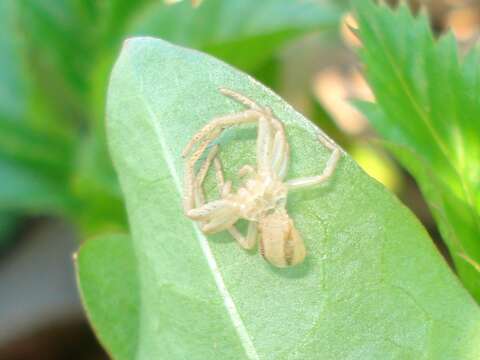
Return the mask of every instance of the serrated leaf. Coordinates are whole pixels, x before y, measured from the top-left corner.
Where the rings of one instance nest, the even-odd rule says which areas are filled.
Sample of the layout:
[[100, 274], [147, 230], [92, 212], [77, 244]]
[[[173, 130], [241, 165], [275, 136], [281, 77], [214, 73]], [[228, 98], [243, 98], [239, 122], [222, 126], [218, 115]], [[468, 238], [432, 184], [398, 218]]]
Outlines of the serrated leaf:
[[[209, 56], [150, 38], [136, 38], [126, 43], [111, 77], [107, 110], [109, 143], [126, 199], [137, 265], [136, 272], [140, 286], [138, 294], [140, 317], [136, 330], [138, 337], [135, 359], [167, 358], [172, 359], [246, 359], [441, 358], [474, 359], [480, 356], [480, 314], [476, 305], [456, 280], [419, 223], [397, 199], [363, 172], [347, 154], [343, 155], [333, 178], [325, 186], [290, 194], [288, 209], [306, 243], [309, 255], [303, 264], [290, 269], [277, 269], [265, 262], [257, 252], [244, 252], [226, 233], [206, 238], [183, 213], [181, 180], [183, 172], [182, 148], [193, 134], [213, 117], [238, 111], [242, 107], [219, 93], [219, 86], [233, 89], [272, 109], [285, 124], [292, 155], [288, 178], [318, 174], [325, 165], [329, 152], [317, 142], [315, 127], [276, 95], [248, 76]], [[229, 129], [219, 141], [227, 178], [235, 179], [238, 168], [245, 163], [254, 164], [255, 127]], [[83, 294], [95, 300], [87, 308], [96, 326], [93, 314], [105, 299], [133, 292], [125, 287], [102, 297], [94, 296], [101, 283]], [[119, 269], [101, 281], [117, 281], [122, 274]], [[111, 330], [98, 327], [103, 337], [110, 336]], [[106, 344], [113, 355], [117, 350], [113, 344]]]
[[459, 59], [456, 41], [451, 33], [436, 41], [430, 29], [428, 19], [423, 15], [414, 18], [405, 4], [394, 11], [385, 6], [376, 6], [370, 1], [354, 1], [359, 25], [359, 35], [363, 45], [360, 56], [365, 65], [367, 79], [375, 94], [377, 103], [360, 105], [377, 131], [395, 147], [394, 153], [400, 161], [413, 175], [421, 187], [455, 263], [458, 272], [463, 282], [476, 299], [480, 300], [480, 273], [475, 265], [480, 263], [480, 162], [480, 140], [480, 99], [478, 95], [480, 80], [480, 52], [478, 48], [472, 50], [463, 62]]

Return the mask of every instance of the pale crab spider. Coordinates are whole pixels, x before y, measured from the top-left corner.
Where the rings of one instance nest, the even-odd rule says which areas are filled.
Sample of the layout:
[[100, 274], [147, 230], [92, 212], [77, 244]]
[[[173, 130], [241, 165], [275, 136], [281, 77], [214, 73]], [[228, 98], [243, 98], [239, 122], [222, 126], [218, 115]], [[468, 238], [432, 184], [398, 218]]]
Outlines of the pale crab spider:
[[[289, 157], [289, 147], [282, 122], [274, 116], [269, 108], [260, 106], [246, 97], [231, 90], [221, 88], [220, 92], [246, 106], [246, 110], [213, 119], [192, 137], [181, 155], [185, 157], [197, 143], [197, 148], [186, 161], [184, 206], [185, 214], [190, 218], [200, 222], [202, 230], [206, 235], [226, 230], [234, 237], [243, 248], [250, 249], [254, 247], [259, 233], [260, 251], [264, 258], [277, 267], [293, 266], [303, 261], [306, 254], [304, 243], [286, 209], [287, 196], [288, 190], [310, 187], [322, 183], [332, 175], [341, 154], [339, 148], [322, 134], [318, 134], [319, 141], [332, 152], [324, 170], [320, 175], [284, 181], [287, 173]], [[232, 190], [232, 182], [224, 180], [221, 162], [218, 157], [218, 144], [212, 147], [197, 174], [195, 174], [195, 165], [207, 148], [226, 128], [247, 123], [258, 123], [258, 130], [256, 151], [257, 165], [256, 169], [248, 164], [239, 170], [239, 176], [247, 178], [236, 192]], [[202, 185], [213, 161], [220, 194], [220, 199], [206, 203]], [[246, 237], [234, 225], [240, 219], [245, 219], [249, 221]]]

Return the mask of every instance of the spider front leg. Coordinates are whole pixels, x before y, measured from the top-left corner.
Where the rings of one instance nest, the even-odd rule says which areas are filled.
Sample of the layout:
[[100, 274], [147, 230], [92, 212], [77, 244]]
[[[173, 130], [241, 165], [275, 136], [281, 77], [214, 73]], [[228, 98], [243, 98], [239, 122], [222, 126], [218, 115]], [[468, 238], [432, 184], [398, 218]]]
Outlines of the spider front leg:
[[260, 172], [267, 171], [271, 171], [271, 160], [273, 140], [273, 130], [269, 119], [265, 117], [259, 117], [256, 155], [258, 171]]
[[333, 173], [335, 169], [341, 154], [340, 149], [329, 141], [319, 134], [318, 137], [319, 141], [326, 147], [331, 150], [332, 150], [332, 154], [327, 162], [326, 166], [321, 175], [295, 179], [287, 181], [287, 185], [290, 190], [308, 187], [314, 186], [319, 184], [327, 180]]
[[[218, 145], [216, 145], [209, 152], [196, 177], [192, 178], [189, 191], [192, 197], [190, 202], [195, 201], [195, 208], [185, 208], [186, 215], [192, 219], [200, 222], [201, 228], [204, 233], [215, 233], [224, 230], [229, 227], [238, 220], [237, 209], [231, 203], [224, 199], [213, 201], [205, 204], [205, 195], [203, 189], [203, 185], [207, 174], [213, 160], [216, 156], [218, 152]], [[198, 151], [203, 151], [204, 145], [201, 145]]]
[[257, 165], [259, 173], [275, 173], [281, 180], [285, 177], [288, 164], [289, 149], [283, 125], [278, 119], [274, 117], [269, 109], [269, 113], [259, 118], [258, 125], [257, 146], [256, 151]]
[[216, 118], [202, 128], [199, 132], [195, 134], [183, 150], [182, 155], [185, 157], [198, 142], [200, 144], [186, 163], [184, 181], [185, 185], [184, 198], [184, 208], [186, 212], [194, 207], [194, 180], [195, 176], [194, 173], [195, 165], [211, 142], [213, 142], [221, 133], [224, 129], [231, 126], [257, 122], [260, 115], [259, 111], [251, 109], [238, 113]]
[[[187, 144], [182, 152], [182, 156], [185, 157], [197, 143], [201, 143], [207, 139], [212, 138], [217, 136], [226, 128], [234, 125], [238, 125], [247, 123], [256, 122], [259, 115], [259, 111], [252, 109], [247, 110], [233, 114], [215, 118], [207, 124], [198, 132], [197, 132]], [[212, 134], [216, 134], [213, 137]]]
[[[235, 240], [245, 249], [250, 250], [255, 246], [258, 233], [257, 223], [252, 221], [248, 225], [247, 233], [246, 237], [242, 235], [235, 225], [233, 225], [229, 228], [227, 228], [228, 231]], [[217, 184], [222, 197], [224, 198], [228, 196], [231, 190], [231, 181], [225, 182], [221, 163], [219, 158], [215, 156], [214, 163], [216, 174]]]
[[[237, 241], [243, 248], [250, 249], [255, 246], [257, 235], [257, 230], [256, 223], [250, 223], [246, 238], [242, 235], [234, 225], [238, 218], [238, 212], [236, 206], [232, 205], [230, 201], [225, 199], [231, 191], [231, 181], [225, 182], [221, 163], [217, 155], [219, 147], [216, 144], [209, 152], [197, 175], [193, 180], [192, 191], [193, 189], [193, 198], [195, 202], [195, 208], [186, 209], [186, 215], [192, 219], [200, 222], [202, 231], [207, 234], [215, 233], [226, 229]], [[215, 165], [215, 174], [220, 194], [222, 198], [205, 204], [205, 195], [203, 189], [203, 185], [207, 174], [213, 161]]]
[[283, 128], [280, 123], [280, 127], [277, 130], [274, 137], [273, 144], [273, 148], [271, 158], [271, 167], [273, 172], [276, 173], [279, 178], [283, 180], [286, 175], [288, 167], [289, 155], [289, 146]]
[[220, 147], [216, 144], [209, 152], [196, 177], [193, 181], [193, 190], [195, 203], [195, 207], [198, 208], [205, 204], [205, 195], [203, 189], [203, 184], [205, 180], [207, 174], [213, 160], [216, 156]]
[[[184, 183], [184, 209], [186, 213], [195, 207], [196, 198], [203, 193], [197, 190], [199, 188], [198, 183], [199, 182], [195, 175], [195, 165], [202, 155], [208, 146], [213, 140], [215, 135], [219, 133], [219, 132], [211, 134], [210, 133], [210, 137], [203, 141], [198, 148], [193, 154], [186, 162], [185, 168]], [[206, 174], [210, 165], [211, 158], [209, 162], [207, 156], [207, 160], [200, 170], [199, 174], [200, 173], [204, 172], [203, 176], [204, 178]], [[203, 183], [203, 178], [201, 182]], [[198, 207], [198, 203], [196, 206]]]

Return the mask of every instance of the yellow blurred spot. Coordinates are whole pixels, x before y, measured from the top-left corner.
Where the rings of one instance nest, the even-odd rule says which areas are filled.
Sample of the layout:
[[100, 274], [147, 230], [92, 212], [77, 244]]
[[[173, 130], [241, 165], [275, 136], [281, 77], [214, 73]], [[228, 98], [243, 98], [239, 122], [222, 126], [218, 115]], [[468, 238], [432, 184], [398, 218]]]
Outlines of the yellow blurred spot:
[[465, 254], [463, 253], [459, 253], [457, 254], [467, 262], [479, 272], [480, 272], [480, 264], [475, 261]]
[[361, 143], [357, 143], [350, 149], [350, 153], [352, 156], [363, 169], [367, 173], [381, 183], [391, 191], [396, 193], [400, 192], [402, 185], [402, 177], [398, 168], [392, 160], [386, 155], [380, 151], [377, 150], [373, 147], [367, 144]]
[[[172, 5], [180, 2], [184, 0], [164, 0], [164, 3], [168, 5]], [[201, 3], [204, 0], [191, 0], [192, 6], [194, 7], [198, 7]]]
[[340, 32], [344, 43], [353, 48], [357, 48], [362, 46], [361, 42], [356, 35], [352, 30], [358, 29], [358, 24], [352, 13], [347, 13], [342, 19], [340, 27]]

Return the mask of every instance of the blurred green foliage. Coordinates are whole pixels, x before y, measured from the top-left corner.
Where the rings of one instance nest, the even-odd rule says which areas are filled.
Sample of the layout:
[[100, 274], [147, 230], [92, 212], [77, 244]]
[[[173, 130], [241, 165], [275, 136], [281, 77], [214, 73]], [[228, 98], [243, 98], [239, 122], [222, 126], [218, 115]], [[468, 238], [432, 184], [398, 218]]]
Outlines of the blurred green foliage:
[[2, 252], [9, 248], [9, 246], [13, 241], [13, 236], [19, 221], [17, 215], [14, 213], [4, 212], [0, 212], [0, 257], [2, 254]]
[[0, 175], [3, 183], [0, 189], [0, 211], [5, 213], [44, 214], [66, 217], [78, 226], [84, 236], [104, 232], [127, 229], [121, 193], [106, 148], [104, 129], [105, 96], [109, 72], [123, 40], [131, 35], [145, 35], [154, 36], [211, 53], [275, 86], [279, 64], [275, 55], [287, 42], [304, 33], [338, 26], [342, 5], [315, 1], [272, 0], [259, 2], [252, 0], [233, 1], [207, 0], [198, 8], [192, 8], [190, 1], [168, 6], [162, 1], [145, 0], [137, 1], [116, 0], [101, 2], [90, 0], [79, 1], [31, 0], [18, 1], [6, 0], [0, 3]]
[[435, 41], [428, 19], [424, 14], [414, 18], [407, 6], [400, 6], [396, 11], [384, 6], [375, 6], [369, 1], [356, 0], [355, 5], [359, 26], [358, 34], [363, 44], [360, 55], [365, 66], [367, 79], [376, 96], [376, 104], [358, 103], [375, 128], [386, 140], [385, 144], [402, 164], [416, 179], [428, 203], [451, 254], [460, 278], [476, 299], [480, 302], [480, 244], [479, 240], [480, 226], [480, 49], [474, 48], [460, 62], [456, 40], [451, 33]]

